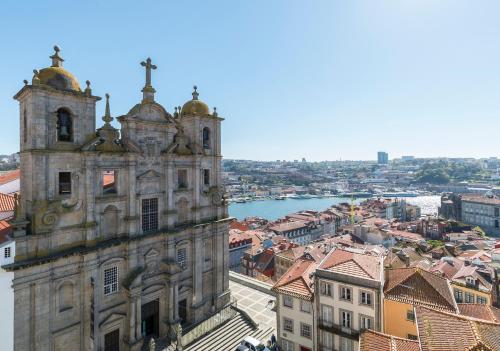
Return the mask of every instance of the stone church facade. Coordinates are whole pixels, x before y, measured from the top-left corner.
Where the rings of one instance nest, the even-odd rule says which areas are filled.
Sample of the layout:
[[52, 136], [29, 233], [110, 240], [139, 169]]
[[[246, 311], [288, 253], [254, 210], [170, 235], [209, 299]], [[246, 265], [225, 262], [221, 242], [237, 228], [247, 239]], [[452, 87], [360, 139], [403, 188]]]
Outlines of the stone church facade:
[[150, 75], [155, 68], [150, 59], [141, 63], [147, 72], [142, 101], [131, 108], [127, 114], [117, 117], [121, 130], [113, 128], [108, 94], [103, 125], [96, 130], [96, 104], [101, 98], [93, 95], [89, 81], [83, 90], [74, 76], [64, 68], [59, 48], [55, 47], [51, 66], [34, 72], [31, 84], [27, 82], [15, 96], [20, 105], [21, 191], [13, 223], [16, 246], [15, 262], [5, 268], [14, 272], [14, 350], [139, 350], [149, 336], [174, 338], [178, 323], [189, 328], [229, 304], [228, 275], [228, 217], [221, 179], [221, 118], [198, 98], [196, 86], [190, 100], [170, 114], [155, 99]]

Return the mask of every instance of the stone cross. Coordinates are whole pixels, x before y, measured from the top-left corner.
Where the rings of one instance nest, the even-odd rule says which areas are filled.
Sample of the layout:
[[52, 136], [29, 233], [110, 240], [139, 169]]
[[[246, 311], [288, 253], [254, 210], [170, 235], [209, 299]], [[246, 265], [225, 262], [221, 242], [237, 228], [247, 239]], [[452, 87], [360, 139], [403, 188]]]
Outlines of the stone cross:
[[140, 65], [146, 68], [146, 82], [145, 87], [151, 87], [151, 72], [152, 68], [153, 70], [157, 69], [157, 66], [153, 64], [152, 65], [152, 60], [148, 57], [146, 61], [144, 62], [143, 60]]

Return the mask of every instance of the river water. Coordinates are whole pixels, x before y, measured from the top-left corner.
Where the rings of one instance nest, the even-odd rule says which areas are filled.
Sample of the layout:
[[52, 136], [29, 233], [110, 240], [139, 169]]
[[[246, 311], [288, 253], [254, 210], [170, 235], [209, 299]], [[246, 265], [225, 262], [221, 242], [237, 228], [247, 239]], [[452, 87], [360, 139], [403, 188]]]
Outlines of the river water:
[[[229, 215], [241, 220], [247, 217], [256, 216], [265, 218], [272, 221], [291, 213], [303, 210], [310, 210], [321, 211], [325, 210], [333, 205], [344, 202], [351, 203], [351, 198], [332, 197], [328, 198], [296, 199], [274, 200], [265, 200], [242, 203], [231, 203], [229, 207]], [[437, 209], [440, 203], [440, 196], [420, 196], [404, 198], [408, 203], [420, 206], [423, 215], [430, 215], [437, 214]], [[365, 199], [355, 199], [356, 204]]]

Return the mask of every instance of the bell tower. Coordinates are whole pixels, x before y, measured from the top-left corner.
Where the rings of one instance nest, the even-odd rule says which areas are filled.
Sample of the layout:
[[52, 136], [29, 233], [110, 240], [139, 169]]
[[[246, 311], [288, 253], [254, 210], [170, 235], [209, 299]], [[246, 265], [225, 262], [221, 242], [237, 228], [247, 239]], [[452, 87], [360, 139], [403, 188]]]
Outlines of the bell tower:
[[[31, 220], [34, 212], [33, 204], [42, 201], [52, 201], [56, 195], [58, 185], [58, 175], [52, 173], [55, 164], [67, 169], [68, 174], [78, 167], [76, 154], [88, 139], [95, 134], [95, 106], [100, 97], [93, 96], [89, 81], [86, 82], [86, 88], [82, 91], [76, 77], [63, 67], [64, 59], [60, 56], [60, 47], [54, 46], [54, 54], [50, 56], [51, 66], [38, 70], [33, 70], [34, 74], [31, 83], [25, 80], [25, 85], [13, 98], [19, 101], [20, 113], [20, 159], [22, 195], [18, 206], [17, 219], [21, 221], [25, 219]], [[17, 230], [16, 236], [23, 235], [23, 230]], [[33, 222], [29, 231], [34, 230]]]

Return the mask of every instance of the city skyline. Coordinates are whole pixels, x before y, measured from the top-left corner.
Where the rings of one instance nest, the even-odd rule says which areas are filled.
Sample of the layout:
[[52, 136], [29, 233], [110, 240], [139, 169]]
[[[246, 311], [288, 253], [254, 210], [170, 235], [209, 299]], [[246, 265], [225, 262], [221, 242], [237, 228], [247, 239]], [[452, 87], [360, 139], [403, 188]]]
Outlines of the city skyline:
[[[4, 154], [19, 151], [17, 103], [10, 98], [22, 87], [22, 77], [30, 80], [32, 73], [27, 67], [38, 69], [48, 64], [54, 43], [60, 45], [66, 68], [76, 75], [81, 85], [89, 78], [94, 93], [103, 97], [105, 93], [111, 94], [111, 111], [114, 117], [127, 113], [129, 105], [140, 100], [144, 76], [138, 63], [150, 56], [158, 67], [153, 76], [153, 85], [157, 91], [157, 99], [168, 111], [190, 99], [193, 84], [198, 84], [201, 99], [212, 107], [217, 106], [220, 115], [227, 118], [223, 128], [224, 157], [229, 159], [288, 160], [305, 158], [309, 161], [334, 160], [376, 160], [376, 151], [385, 150], [391, 159], [407, 155], [418, 157], [499, 157], [500, 139], [486, 136], [499, 126], [500, 94], [500, 43], [496, 40], [500, 31], [495, 15], [500, 8], [500, 4], [492, 1], [483, 2], [481, 7], [464, 1], [406, 3], [357, 1], [348, 3], [318, 1], [304, 9], [298, 2], [209, 3], [165, 4], [118, 6], [116, 2], [103, 3], [91, 2], [70, 6], [33, 3], [29, 6], [7, 1], [2, 7], [0, 18], [5, 53], [0, 59], [4, 69], [0, 110], [5, 122], [0, 135], [0, 148]], [[105, 114], [102, 101], [98, 106], [97, 117]]]

